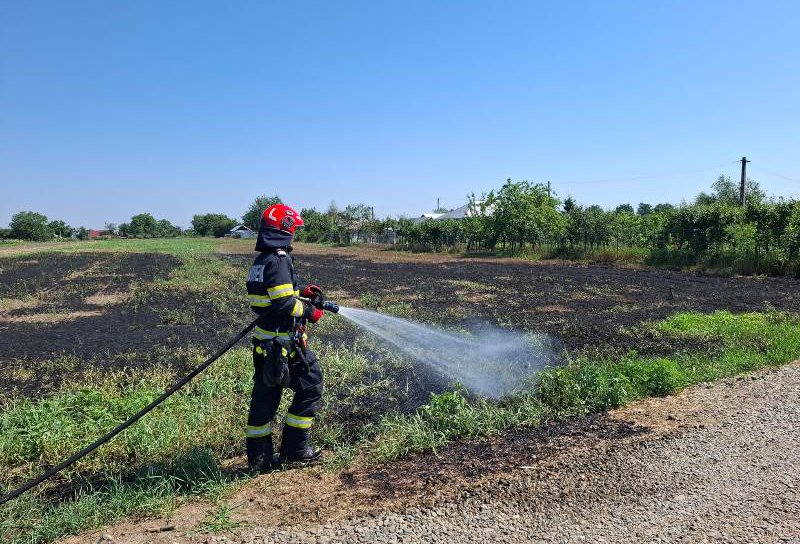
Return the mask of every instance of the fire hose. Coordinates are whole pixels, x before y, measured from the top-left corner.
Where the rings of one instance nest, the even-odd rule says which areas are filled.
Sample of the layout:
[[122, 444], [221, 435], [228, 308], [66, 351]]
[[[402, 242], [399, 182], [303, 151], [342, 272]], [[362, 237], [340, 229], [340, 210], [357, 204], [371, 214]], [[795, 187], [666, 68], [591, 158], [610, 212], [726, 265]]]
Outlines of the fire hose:
[[[73, 464], [113, 438], [135, 423], [145, 415], [163, 402], [202, 372], [245, 337], [257, 324], [260, 318], [258, 317], [209, 358], [167, 389], [158, 397], [141, 410], [94, 442], [85, 447], [67, 459], [49, 469], [41, 475], [27, 482], [18, 488], [0, 497], [0, 506], [20, 496]], [[340, 307], [334, 302], [325, 300], [320, 297], [314, 300], [297, 297], [302, 301], [312, 304], [320, 309], [336, 313]]]

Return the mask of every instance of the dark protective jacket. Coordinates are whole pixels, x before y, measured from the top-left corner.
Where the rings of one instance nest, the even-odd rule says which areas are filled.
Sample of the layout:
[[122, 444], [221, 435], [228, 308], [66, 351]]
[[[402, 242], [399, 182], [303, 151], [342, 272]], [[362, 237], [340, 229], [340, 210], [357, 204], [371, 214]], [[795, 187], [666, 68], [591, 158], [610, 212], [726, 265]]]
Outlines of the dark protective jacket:
[[292, 237], [276, 229], [262, 227], [259, 230], [256, 248], [260, 253], [255, 259], [249, 271], [247, 282], [248, 300], [253, 311], [260, 316], [258, 323], [254, 331], [254, 339], [266, 340], [281, 336], [291, 336], [295, 327], [296, 320], [310, 317], [313, 312], [313, 306], [296, 299], [305, 286], [301, 278], [295, 273], [291, 253], [287, 250]]

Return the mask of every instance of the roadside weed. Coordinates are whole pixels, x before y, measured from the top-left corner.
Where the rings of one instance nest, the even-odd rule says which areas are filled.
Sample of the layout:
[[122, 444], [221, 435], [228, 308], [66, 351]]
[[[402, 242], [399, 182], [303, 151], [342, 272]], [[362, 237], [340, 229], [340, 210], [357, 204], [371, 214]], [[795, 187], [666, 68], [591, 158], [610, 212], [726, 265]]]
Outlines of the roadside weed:
[[214, 510], [208, 512], [197, 528], [198, 532], [216, 534], [223, 532], [229, 532], [244, 525], [244, 522], [235, 521], [232, 517], [232, 513], [238, 506], [231, 506], [227, 501], [219, 500]]

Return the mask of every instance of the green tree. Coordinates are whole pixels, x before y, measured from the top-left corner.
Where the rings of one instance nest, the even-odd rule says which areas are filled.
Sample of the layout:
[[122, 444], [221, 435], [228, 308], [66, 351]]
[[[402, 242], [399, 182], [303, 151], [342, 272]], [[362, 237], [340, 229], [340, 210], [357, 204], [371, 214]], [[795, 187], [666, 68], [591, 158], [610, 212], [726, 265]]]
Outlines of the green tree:
[[488, 201], [488, 195], [483, 195], [479, 200], [473, 192], [468, 197], [468, 209], [466, 214], [462, 220], [462, 235], [467, 245], [467, 251], [476, 250], [482, 245], [488, 248], [494, 248], [497, 240], [493, 232], [491, 221], [491, 208]]
[[564, 213], [569, 213], [574, 209], [576, 208], [576, 201], [570, 196], [568, 196], [565, 200], [563, 204], [563, 209]]
[[641, 221], [641, 237], [645, 244], [651, 249], [662, 248], [666, 246], [667, 240], [667, 236], [665, 230], [668, 212], [658, 213], [653, 213], [640, 215]]
[[82, 226], [78, 228], [77, 228], [75, 232], [75, 236], [80, 240], [84, 240], [88, 239], [89, 235], [89, 230]]
[[49, 227], [47, 217], [39, 213], [30, 211], [18, 212], [13, 216], [9, 225], [10, 231], [10, 238], [35, 241], [44, 241], [49, 240], [54, 236]]
[[674, 205], [667, 203], [662, 203], [655, 205], [653, 208], [653, 212], [656, 213], [663, 214], [675, 209]]
[[208, 214], [194, 215], [192, 221], [192, 228], [196, 236], [211, 236], [222, 237], [236, 225], [236, 221], [224, 214], [206, 213]]
[[312, 208], [300, 210], [305, 224], [303, 228], [299, 230], [297, 235], [298, 239], [302, 241], [327, 243], [334, 242], [335, 234], [335, 224], [333, 220], [333, 215], [329, 213], [323, 213]]
[[149, 213], [142, 213], [132, 217], [129, 226], [128, 235], [139, 238], [149, 238], [156, 237], [160, 234], [158, 221]]
[[[740, 183], [734, 181], [728, 176], [720, 175], [712, 185], [710, 194], [702, 192], [695, 197], [695, 204], [704, 205], [708, 205], [717, 203], [731, 205], [740, 205]], [[756, 203], [764, 201], [765, 195], [756, 181], [748, 178], [745, 184], [746, 201]]]
[[263, 212], [270, 206], [274, 204], [283, 203], [280, 197], [276, 195], [273, 196], [261, 195], [254, 200], [243, 216], [243, 221], [245, 225], [254, 230], [258, 230]]
[[158, 220], [158, 225], [155, 236], [162, 237], [176, 237], [180, 235], [181, 231], [180, 227], [174, 225], [169, 221], [165, 219]]
[[586, 241], [593, 248], [608, 245], [611, 234], [611, 221], [607, 212], [597, 205], [593, 205], [586, 208]]
[[614, 211], [617, 213], [626, 213], [633, 214], [635, 213], [634, 209], [632, 205], [625, 203], [627, 204], [622, 204], [616, 207]]
[[[611, 230], [616, 248], [625, 247], [637, 247], [641, 245], [642, 241], [641, 216], [634, 214], [632, 206], [627, 205], [627, 207], [618, 207], [616, 211], [611, 215]], [[623, 208], [621, 212], [619, 208]]]
[[[800, 201], [791, 202], [791, 214], [789, 215], [786, 228], [782, 235], [782, 246], [785, 248], [788, 258], [794, 260], [800, 259]], [[800, 266], [797, 270], [800, 271]]]
[[492, 211], [489, 217], [489, 223], [494, 232], [494, 238], [510, 244], [512, 252], [526, 243], [536, 245], [559, 236], [563, 229], [564, 221], [557, 209], [558, 200], [549, 196], [546, 185], [542, 184], [532, 184], [526, 181], [517, 182], [507, 179], [505, 184], [496, 192], [492, 191], [487, 195], [486, 202]]
[[61, 238], [69, 238], [72, 236], [74, 229], [67, 224], [62, 220], [53, 220], [48, 223], [48, 229], [52, 232], [54, 236]]
[[360, 203], [361, 204], [350, 205], [346, 206], [342, 216], [348, 236], [348, 244], [354, 236], [356, 242], [361, 241], [368, 226], [372, 219], [372, 208], [366, 204]]
[[652, 206], [650, 204], [646, 203], [639, 203], [636, 214], [640, 216], [645, 216], [650, 214], [654, 211]]

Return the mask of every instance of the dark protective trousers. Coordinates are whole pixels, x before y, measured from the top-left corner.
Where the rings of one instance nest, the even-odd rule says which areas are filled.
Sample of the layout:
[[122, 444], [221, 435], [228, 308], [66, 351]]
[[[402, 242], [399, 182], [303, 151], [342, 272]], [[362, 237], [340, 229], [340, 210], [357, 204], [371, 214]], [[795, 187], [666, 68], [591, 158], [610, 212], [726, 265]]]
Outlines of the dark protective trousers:
[[[323, 380], [322, 371], [315, 355], [311, 350], [307, 350], [308, 372], [300, 362], [290, 364], [290, 374], [291, 378], [289, 387], [294, 393], [293, 400], [288, 410], [283, 432], [282, 452], [290, 457], [301, 454], [307, 447], [309, 430], [322, 406]], [[272, 449], [272, 422], [278, 409], [282, 394], [282, 387], [268, 387], [262, 379], [262, 371], [266, 357], [253, 350], [254, 369], [254, 382], [251, 397], [246, 433], [248, 458], [251, 463], [260, 456], [271, 455]]]

